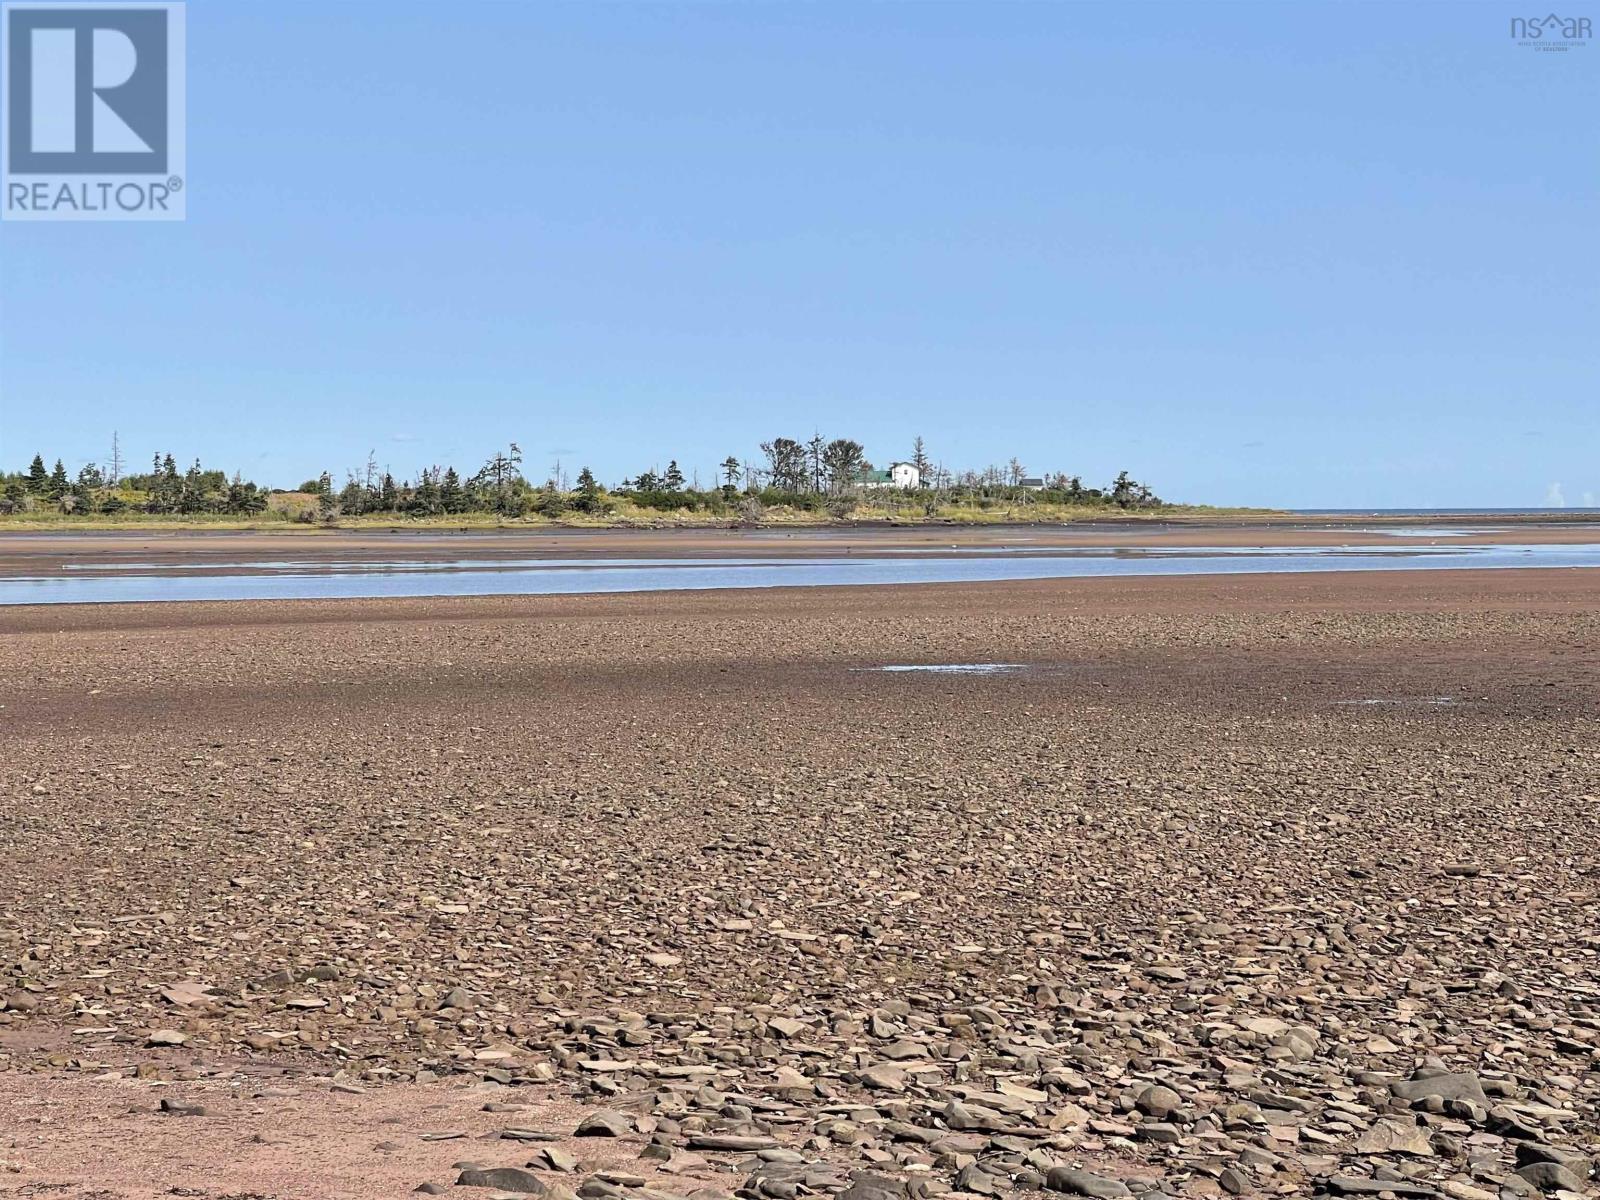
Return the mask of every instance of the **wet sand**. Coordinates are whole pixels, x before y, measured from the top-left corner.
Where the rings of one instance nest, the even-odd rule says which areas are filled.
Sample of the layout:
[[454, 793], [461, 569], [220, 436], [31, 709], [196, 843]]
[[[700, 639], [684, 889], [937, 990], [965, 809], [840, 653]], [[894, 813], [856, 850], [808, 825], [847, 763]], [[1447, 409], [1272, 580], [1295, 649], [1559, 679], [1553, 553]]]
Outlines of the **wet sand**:
[[[1529, 1153], [1592, 1157], [1600, 1140], [1600, 574], [1467, 570], [633, 595], [27, 608], [0, 614], [0, 824], [8, 891], [0, 928], [0, 1068], [31, 1077], [8, 1107], [0, 1189], [60, 1182], [103, 1136], [107, 1099], [151, 1105], [141, 1077], [208, 1094], [259, 1087], [263, 1070], [321, 1095], [335, 1078], [385, 1096], [399, 1084], [456, 1104], [463, 1083], [548, 1105], [559, 1135], [600, 1106], [626, 1113], [628, 1158], [653, 1139], [677, 1154], [706, 1131], [768, 1139], [807, 1162], [966, 1191], [1066, 1190], [1070, 1168], [1189, 1194], [1305, 1194], [1348, 1175], [1469, 1196], [1528, 1184]], [[132, 1121], [180, 1127], [127, 1177], [101, 1171], [106, 1194], [142, 1196], [165, 1184], [216, 1197], [245, 1186], [288, 1196], [334, 1186], [329, 1175], [205, 1175], [253, 1125], [145, 1112]], [[354, 1098], [337, 1122], [337, 1178], [400, 1155], [371, 1195], [439, 1176], [418, 1122]], [[717, 1165], [649, 1186], [674, 1195], [760, 1190], [760, 1159], [751, 1151], [703, 1153]], [[1023, 663], [1004, 675], [882, 674], [885, 664]], [[457, 1158], [526, 1163], [529, 1148], [474, 1142]], [[1431, 1070], [1467, 1078], [1461, 1102], [1429, 1092]], [[539, 1176], [609, 1196], [603, 1175]], [[24, 1122], [55, 1112], [48, 1142], [28, 1138]]]
[[315, 571], [319, 563], [407, 561], [444, 562], [457, 559], [624, 558], [696, 559], [868, 555], [878, 552], [967, 553], [989, 549], [1050, 551], [1083, 548], [1285, 547], [1476, 545], [1588, 545], [1600, 543], [1600, 522], [1488, 516], [1476, 517], [1382, 518], [1301, 518], [1276, 521], [1117, 521], [1077, 523], [1069, 526], [931, 526], [770, 529], [541, 529], [455, 532], [413, 529], [348, 531], [303, 529], [263, 532], [0, 533], [0, 576], [53, 575], [84, 566], [149, 563], [186, 566], [203, 573], [290, 559]]
[[[244, 1071], [197, 1078], [84, 1078], [13, 1074], [0, 1076], [0, 1195], [59, 1195], [124, 1200], [168, 1200], [173, 1196], [288, 1197], [323, 1200], [410, 1196], [423, 1182], [448, 1187], [460, 1174], [453, 1164], [470, 1158], [521, 1165], [538, 1147], [498, 1137], [503, 1130], [532, 1126], [570, 1131], [581, 1114], [574, 1104], [543, 1089], [523, 1091], [515, 1098], [527, 1105], [514, 1111], [487, 1112], [484, 1106], [507, 1102], [504, 1088], [467, 1082], [334, 1090], [327, 1082]], [[637, 1160], [641, 1142], [563, 1138], [551, 1143], [583, 1163], [586, 1173], [614, 1168], [640, 1174], [659, 1188], [679, 1181]], [[167, 1067], [167, 1076], [199, 1075], [176, 1061]], [[163, 1112], [162, 1102], [190, 1111]]]

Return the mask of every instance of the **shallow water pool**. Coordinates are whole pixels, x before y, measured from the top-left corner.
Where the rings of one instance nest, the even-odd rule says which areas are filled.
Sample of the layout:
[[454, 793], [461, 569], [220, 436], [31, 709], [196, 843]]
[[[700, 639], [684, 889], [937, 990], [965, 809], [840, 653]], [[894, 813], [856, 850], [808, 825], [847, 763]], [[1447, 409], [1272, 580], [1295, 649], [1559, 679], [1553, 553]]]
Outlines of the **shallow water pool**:
[[560, 559], [358, 560], [155, 563], [89, 562], [66, 564], [57, 572], [0, 577], [0, 605], [174, 601], [357, 598], [424, 596], [530, 595], [813, 586], [889, 585], [1102, 577], [1527, 567], [1588, 568], [1600, 566], [1600, 545], [1409, 545], [1389, 547], [1295, 547], [1071, 548], [986, 555], [890, 554], [801, 557]]

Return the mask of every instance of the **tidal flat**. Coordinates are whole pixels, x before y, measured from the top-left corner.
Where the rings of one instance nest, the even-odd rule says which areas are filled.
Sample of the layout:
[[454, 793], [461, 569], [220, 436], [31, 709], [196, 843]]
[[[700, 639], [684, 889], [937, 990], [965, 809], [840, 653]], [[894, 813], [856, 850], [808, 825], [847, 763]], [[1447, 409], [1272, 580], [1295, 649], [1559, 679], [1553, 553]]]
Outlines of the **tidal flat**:
[[[0, 833], [7, 883], [0, 932], [0, 1189], [67, 1186], [110, 1195], [391, 1195], [489, 1177], [500, 1191], [617, 1196], [922, 1198], [944, 1193], [1509, 1195], [1589, 1191], [1600, 1117], [1600, 575], [1582, 570], [1452, 570], [1068, 580], [566, 596], [41, 606], [0, 611]], [[880, 670], [1004, 663], [1005, 671]]]

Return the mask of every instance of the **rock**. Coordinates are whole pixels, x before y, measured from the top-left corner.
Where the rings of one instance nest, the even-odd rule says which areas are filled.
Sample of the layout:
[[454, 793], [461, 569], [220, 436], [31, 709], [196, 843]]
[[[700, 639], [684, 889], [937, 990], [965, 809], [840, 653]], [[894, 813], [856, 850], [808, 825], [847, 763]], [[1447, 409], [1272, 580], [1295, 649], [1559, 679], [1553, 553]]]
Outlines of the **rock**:
[[164, 1097], [160, 1102], [159, 1107], [160, 1111], [171, 1115], [184, 1116], [203, 1116], [207, 1115], [207, 1110], [203, 1105], [185, 1104], [170, 1097]]
[[873, 1089], [891, 1091], [903, 1091], [907, 1084], [907, 1075], [904, 1069], [889, 1062], [871, 1066], [861, 1071], [858, 1076], [863, 1085]]
[[31, 1012], [37, 1010], [39, 1006], [39, 1000], [33, 993], [18, 989], [5, 993], [3, 1007], [8, 1011], [23, 1013]]
[[1139, 1111], [1158, 1120], [1165, 1120], [1182, 1107], [1182, 1099], [1173, 1089], [1157, 1084], [1145, 1088], [1136, 1096], [1135, 1105]]
[[574, 1136], [581, 1137], [623, 1137], [633, 1132], [633, 1121], [623, 1113], [610, 1110], [599, 1110], [586, 1116], [576, 1128]]
[[449, 991], [441, 1000], [442, 1007], [464, 1010], [471, 1008], [472, 1004], [470, 994], [465, 988], [458, 986]]
[[431, 1182], [425, 1182], [415, 1187], [414, 1192], [433, 1195], [444, 1194], [447, 1189], [442, 1185]]
[[703, 1133], [690, 1135], [687, 1142], [688, 1148], [694, 1150], [725, 1151], [754, 1151], [778, 1147], [778, 1143], [775, 1138], [759, 1135], [747, 1135]]
[[880, 1047], [880, 1052], [884, 1058], [897, 1062], [902, 1061], [924, 1059], [928, 1057], [927, 1045], [902, 1037]]
[[774, 1074], [773, 1082], [768, 1086], [774, 1090], [796, 1093], [808, 1094], [815, 1092], [815, 1085], [809, 1078], [793, 1068], [780, 1066]]
[[1593, 1160], [1588, 1156], [1567, 1148], [1557, 1147], [1535, 1142], [1519, 1142], [1516, 1147], [1515, 1158], [1518, 1167], [1545, 1162], [1555, 1163], [1566, 1168], [1581, 1179], [1587, 1179], [1593, 1172]]
[[181, 1007], [188, 1007], [208, 1001], [210, 989], [204, 985], [193, 981], [184, 980], [161, 989], [160, 994], [168, 1002]]
[[1404, 1182], [1345, 1176], [1333, 1176], [1320, 1181], [1321, 1189], [1334, 1196], [1392, 1195], [1410, 1200], [1431, 1200], [1440, 1194], [1433, 1188]]
[[1148, 1121], [1135, 1126], [1135, 1136], [1138, 1140], [1161, 1144], [1178, 1144], [1181, 1139], [1181, 1132], [1177, 1126], [1166, 1122]]
[[177, 1030], [167, 1029], [157, 1029], [150, 1032], [146, 1038], [146, 1045], [152, 1047], [179, 1047], [185, 1045], [189, 1040], [189, 1036]]
[[957, 1189], [964, 1192], [981, 1195], [996, 1195], [1001, 1189], [1001, 1181], [994, 1175], [984, 1170], [975, 1163], [971, 1163], [961, 1169], [955, 1176], [954, 1184]]
[[1130, 1189], [1122, 1182], [1083, 1170], [1064, 1167], [1053, 1167], [1046, 1174], [1046, 1186], [1051, 1190], [1077, 1196], [1093, 1197], [1102, 1200], [1132, 1196]]
[[858, 1172], [853, 1176], [850, 1186], [838, 1194], [836, 1200], [906, 1200], [906, 1192], [904, 1187], [898, 1180], [868, 1172]]
[[1356, 1153], [1369, 1154], [1398, 1154], [1422, 1157], [1432, 1156], [1434, 1152], [1430, 1143], [1428, 1130], [1408, 1121], [1381, 1119], [1375, 1123], [1358, 1138], [1355, 1147]]
[[1526, 1182], [1544, 1191], [1564, 1190], [1576, 1193], [1583, 1189], [1584, 1183], [1574, 1172], [1555, 1162], [1535, 1162], [1519, 1168], [1516, 1173]]
[[1396, 1097], [1413, 1102], [1433, 1097], [1443, 1100], [1468, 1100], [1487, 1107], [1488, 1101], [1477, 1074], [1470, 1072], [1437, 1074], [1429, 1076], [1418, 1075], [1407, 1081], [1397, 1082], [1391, 1085], [1391, 1090]]
[[461, 1171], [456, 1181], [456, 1186], [493, 1188], [503, 1191], [526, 1194], [543, 1195], [546, 1191], [545, 1185], [532, 1173], [517, 1167], [498, 1167], [494, 1168], [469, 1168]]
[[945, 1124], [950, 1129], [960, 1131], [988, 1131], [1005, 1129], [1007, 1123], [1000, 1115], [986, 1108], [976, 1105], [968, 1105], [956, 1100], [950, 1100], [940, 1114]]
[[[575, 1173], [578, 1168], [578, 1160], [562, 1148], [555, 1146], [547, 1146], [541, 1148], [538, 1153], [544, 1167], [548, 1169], [564, 1173]], [[530, 1162], [529, 1166], [542, 1165]]]

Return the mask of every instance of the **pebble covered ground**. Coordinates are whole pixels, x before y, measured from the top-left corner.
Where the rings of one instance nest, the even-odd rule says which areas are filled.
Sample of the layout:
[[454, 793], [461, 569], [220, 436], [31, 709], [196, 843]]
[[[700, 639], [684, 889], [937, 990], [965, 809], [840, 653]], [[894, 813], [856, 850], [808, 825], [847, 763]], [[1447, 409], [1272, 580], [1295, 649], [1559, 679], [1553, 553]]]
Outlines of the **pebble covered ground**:
[[[311, 1089], [355, 1105], [424, 1088], [493, 1115], [459, 1131], [403, 1122], [393, 1140], [461, 1135], [449, 1173], [409, 1181], [465, 1197], [924, 1200], [935, 1195], [1363, 1195], [1485, 1197], [1595, 1195], [1600, 1140], [1600, 581], [1584, 572], [1533, 571], [1048, 583], [773, 593], [20, 609], [0, 614], [0, 847], [0, 1079], [124, 1089], [140, 1119], [203, 1131], [240, 1099], [266, 1112]], [[0, 1197], [60, 1185], [60, 1160], [32, 1152], [20, 1099], [0, 1137]], [[883, 665], [1020, 663], [1002, 673], [879, 672]], [[169, 1195], [241, 1195], [178, 1169]], [[286, 1171], [273, 1196], [336, 1194]], [[102, 1136], [104, 1104], [82, 1109], [83, 1146]]]

